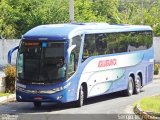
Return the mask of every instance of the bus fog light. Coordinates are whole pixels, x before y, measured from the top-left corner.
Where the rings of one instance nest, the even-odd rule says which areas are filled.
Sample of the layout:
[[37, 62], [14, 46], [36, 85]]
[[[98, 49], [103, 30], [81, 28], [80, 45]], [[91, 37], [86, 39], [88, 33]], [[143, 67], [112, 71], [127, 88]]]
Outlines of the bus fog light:
[[17, 97], [20, 99], [22, 99], [22, 97], [20, 96]]
[[58, 96], [57, 99], [58, 100], [62, 98], [64, 96], [62, 95], [60, 96]]

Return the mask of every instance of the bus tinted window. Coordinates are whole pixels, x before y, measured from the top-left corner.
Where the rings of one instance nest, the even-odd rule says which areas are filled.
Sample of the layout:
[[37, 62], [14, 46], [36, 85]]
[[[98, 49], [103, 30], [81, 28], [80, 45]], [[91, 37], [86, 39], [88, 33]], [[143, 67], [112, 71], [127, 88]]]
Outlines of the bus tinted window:
[[114, 33], [109, 33], [91, 34], [87, 34], [85, 38], [84, 45], [83, 57], [86, 58], [90, 56], [101, 55], [105, 54], [109, 54], [125, 52], [130, 52], [134, 51], [143, 50], [150, 48], [152, 45], [152, 32], [150, 31], [138, 31], [134, 32], [130, 32]]
[[76, 45], [76, 47], [73, 51], [73, 52], [75, 55], [75, 61], [74, 59], [75, 63], [75, 71], [77, 69], [79, 56], [81, 44], [81, 37], [79, 36], [75, 36], [72, 40], [72, 45]]
[[83, 59], [85, 59], [89, 57], [89, 56], [93, 56], [98, 55], [96, 49], [95, 39], [95, 35], [93, 34], [87, 34], [89, 35], [85, 35], [84, 48], [83, 55]]

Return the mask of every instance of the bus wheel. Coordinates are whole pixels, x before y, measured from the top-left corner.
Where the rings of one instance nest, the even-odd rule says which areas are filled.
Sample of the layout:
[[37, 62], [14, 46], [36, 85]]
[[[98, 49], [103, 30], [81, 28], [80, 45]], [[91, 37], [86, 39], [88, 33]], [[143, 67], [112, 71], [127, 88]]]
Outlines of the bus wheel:
[[138, 75], [135, 81], [134, 93], [136, 94], [140, 93], [141, 87], [141, 79], [139, 75]]
[[79, 98], [77, 102], [77, 106], [79, 107], [83, 106], [84, 100], [84, 95], [83, 86], [81, 86], [79, 92]]
[[127, 96], [131, 96], [133, 93], [134, 89], [134, 85], [133, 78], [131, 77], [129, 77], [128, 83], [128, 87], [125, 92], [125, 93]]
[[37, 108], [41, 107], [41, 102], [37, 101], [33, 103], [35, 108]]

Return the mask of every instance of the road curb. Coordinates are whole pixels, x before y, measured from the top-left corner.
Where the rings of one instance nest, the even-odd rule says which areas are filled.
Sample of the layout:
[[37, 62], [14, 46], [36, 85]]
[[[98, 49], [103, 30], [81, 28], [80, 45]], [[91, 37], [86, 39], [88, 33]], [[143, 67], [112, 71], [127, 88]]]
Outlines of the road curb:
[[154, 116], [151, 112], [146, 112], [141, 109], [139, 104], [137, 104], [134, 108], [133, 110], [135, 114], [139, 116], [141, 118], [143, 119], [141, 120], [160, 120], [160, 117], [158, 117]]
[[9, 102], [17, 100], [16, 99], [16, 95], [15, 94], [11, 94], [11, 95], [0, 97], [0, 104], [3, 104]]

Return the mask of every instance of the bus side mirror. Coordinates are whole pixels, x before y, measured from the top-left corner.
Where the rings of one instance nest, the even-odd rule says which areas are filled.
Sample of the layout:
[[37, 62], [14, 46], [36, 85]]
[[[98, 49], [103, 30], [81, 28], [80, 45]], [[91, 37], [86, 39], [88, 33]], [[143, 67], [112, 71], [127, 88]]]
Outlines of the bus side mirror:
[[11, 64], [12, 54], [13, 52], [19, 48], [19, 46], [15, 46], [17, 47], [11, 49], [10, 51], [9, 49], [8, 56], [8, 63]]
[[67, 64], [68, 63], [69, 65], [70, 61], [70, 56], [72, 51], [76, 46], [77, 45], [73, 45], [67, 49], [67, 56], [65, 60]]

